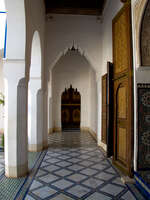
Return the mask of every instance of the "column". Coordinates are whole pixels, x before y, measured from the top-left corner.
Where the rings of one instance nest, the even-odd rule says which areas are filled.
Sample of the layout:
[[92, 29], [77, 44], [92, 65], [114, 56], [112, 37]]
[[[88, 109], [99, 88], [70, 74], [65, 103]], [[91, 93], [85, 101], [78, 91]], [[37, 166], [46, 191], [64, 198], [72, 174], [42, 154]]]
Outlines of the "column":
[[15, 178], [19, 177], [24, 176], [27, 174], [28, 170], [28, 163], [27, 140], [27, 82], [25, 78], [24, 79], [25, 73], [25, 61], [23, 60], [6, 60], [4, 64], [5, 87], [5, 117], [4, 119], [5, 123], [5, 127], [4, 131], [5, 135], [5, 175], [8, 177]]
[[28, 108], [28, 147], [29, 151], [34, 152], [41, 151], [43, 147], [43, 138], [42, 134], [43, 124], [43, 113], [42, 111], [43, 101], [40, 94], [41, 83], [41, 79], [39, 78], [31, 78], [29, 82], [29, 89]]
[[43, 90], [43, 147], [44, 149], [48, 148], [48, 93], [46, 89], [44, 92]]

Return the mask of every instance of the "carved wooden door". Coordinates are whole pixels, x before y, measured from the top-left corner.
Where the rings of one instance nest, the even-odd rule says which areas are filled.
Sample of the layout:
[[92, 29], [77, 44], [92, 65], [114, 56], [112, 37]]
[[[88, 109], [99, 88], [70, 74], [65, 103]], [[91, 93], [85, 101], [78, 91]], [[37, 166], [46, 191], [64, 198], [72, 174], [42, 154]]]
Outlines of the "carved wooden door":
[[107, 75], [106, 73], [103, 77], [102, 75], [102, 142], [106, 144], [107, 142]]
[[132, 158], [133, 146], [133, 108], [132, 104], [133, 100], [132, 93], [133, 95], [132, 86], [132, 53], [131, 22], [131, 5], [128, 1], [123, 7], [114, 19], [113, 22], [113, 52], [114, 70], [113, 74], [114, 90], [114, 153], [113, 160], [114, 164], [118, 166], [121, 170], [130, 176], [132, 175], [132, 166], [133, 162]]
[[61, 98], [62, 103], [61, 108], [61, 114], [62, 126], [62, 130], [80, 130], [80, 113], [81, 101], [80, 94], [77, 90], [73, 89], [71, 85], [70, 88], [67, 90], [66, 88], [62, 95], [62, 100]]

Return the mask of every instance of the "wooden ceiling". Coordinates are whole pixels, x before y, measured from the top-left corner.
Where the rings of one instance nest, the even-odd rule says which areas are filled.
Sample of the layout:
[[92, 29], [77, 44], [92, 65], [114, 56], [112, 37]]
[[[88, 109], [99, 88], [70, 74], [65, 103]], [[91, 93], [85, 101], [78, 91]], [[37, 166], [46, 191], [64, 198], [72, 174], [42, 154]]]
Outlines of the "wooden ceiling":
[[70, 14], [87, 15], [101, 15], [104, 8], [104, 7], [106, 0], [44, 0], [45, 2], [46, 10], [46, 14]]

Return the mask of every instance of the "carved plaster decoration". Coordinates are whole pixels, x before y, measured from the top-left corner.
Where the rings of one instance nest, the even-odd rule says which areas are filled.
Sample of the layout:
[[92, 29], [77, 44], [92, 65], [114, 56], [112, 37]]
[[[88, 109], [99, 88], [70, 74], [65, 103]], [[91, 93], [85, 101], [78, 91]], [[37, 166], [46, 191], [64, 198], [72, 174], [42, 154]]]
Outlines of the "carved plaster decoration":
[[141, 65], [140, 47], [140, 38], [141, 24], [142, 20], [146, 5], [148, 0], [138, 0], [134, 3], [133, 8], [133, 13], [134, 27], [133, 27], [135, 38], [133, 39], [135, 39], [136, 59], [136, 67], [140, 67]]
[[141, 24], [140, 39], [141, 60], [142, 67], [143, 66], [150, 66], [150, 1], [148, 1], [147, 5], [144, 12], [143, 17]]

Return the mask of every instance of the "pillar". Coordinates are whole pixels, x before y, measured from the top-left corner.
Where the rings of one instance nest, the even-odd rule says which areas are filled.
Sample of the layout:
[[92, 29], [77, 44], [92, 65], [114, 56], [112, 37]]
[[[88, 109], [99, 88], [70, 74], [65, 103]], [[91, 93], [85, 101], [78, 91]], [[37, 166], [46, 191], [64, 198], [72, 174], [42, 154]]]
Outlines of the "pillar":
[[48, 93], [46, 89], [44, 92], [43, 90], [43, 149], [49, 148], [48, 147]]
[[43, 147], [43, 138], [42, 134], [43, 124], [43, 110], [42, 112], [43, 101], [39, 91], [41, 87], [41, 79], [39, 78], [31, 78], [29, 82], [29, 89], [28, 108], [28, 147], [29, 151], [34, 152], [41, 151]]
[[5, 127], [4, 131], [5, 135], [5, 175], [8, 177], [15, 178], [19, 177], [24, 176], [27, 174], [28, 170], [28, 163], [27, 140], [27, 82], [25, 78], [24, 79], [25, 73], [25, 61], [23, 60], [6, 60], [4, 64], [5, 89], [5, 117], [4, 119], [5, 123]]

